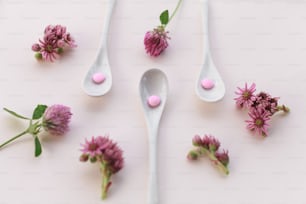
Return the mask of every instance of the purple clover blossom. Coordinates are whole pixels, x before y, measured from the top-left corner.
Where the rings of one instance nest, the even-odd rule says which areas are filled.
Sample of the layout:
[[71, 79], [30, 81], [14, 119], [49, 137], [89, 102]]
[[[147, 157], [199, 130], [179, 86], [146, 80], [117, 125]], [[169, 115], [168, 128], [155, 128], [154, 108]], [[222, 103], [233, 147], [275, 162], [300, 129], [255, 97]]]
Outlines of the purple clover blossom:
[[254, 97], [254, 93], [256, 90], [256, 86], [253, 82], [249, 88], [246, 82], [244, 88], [237, 87], [238, 91], [234, 92], [239, 96], [235, 98], [237, 107], [242, 108], [246, 107], [247, 109], [250, 106]]
[[170, 17], [169, 15], [169, 11], [165, 10], [161, 13], [159, 17], [160, 21], [160, 25], [153, 29], [154, 30], [147, 31], [144, 38], [144, 42], [146, 53], [150, 55], [151, 56], [156, 57], [160, 55], [168, 46], [168, 40], [171, 38], [168, 36], [169, 32], [165, 30], [167, 26], [177, 12], [182, 2], [182, 0], [178, 0], [176, 7]]
[[168, 43], [167, 40], [171, 38], [168, 37], [168, 33], [170, 33], [163, 30], [165, 29], [161, 26], [159, 27], [152, 30], [154, 31], [149, 31], [145, 34], [144, 43], [146, 52], [151, 56], [157, 57], [158, 56], [168, 47]]
[[80, 161], [84, 162], [89, 159], [93, 162], [100, 162], [100, 169], [103, 176], [102, 189], [102, 199], [105, 199], [107, 197], [107, 193], [111, 184], [111, 176], [119, 171], [123, 168], [124, 164], [123, 152], [118, 145], [107, 137], [103, 136], [98, 136], [96, 137], [92, 137], [91, 140], [85, 140], [85, 144], [82, 144], [83, 149], [81, 149], [82, 153], [81, 158], [80, 156]]
[[[3, 109], [17, 118], [26, 120], [29, 124], [27, 128], [22, 132], [13, 137], [0, 145], [0, 149], [24, 135], [29, 134], [34, 138], [35, 149], [34, 153], [35, 157], [41, 156], [42, 151], [42, 147], [39, 135], [43, 128], [47, 132], [53, 135], [62, 135], [66, 133], [69, 129], [69, 124], [72, 113], [70, 112], [70, 108], [63, 105], [53, 105], [49, 107], [47, 105], [39, 104], [35, 107], [33, 112], [32, 117], [26, 117], [6, 108]], [[82, 158], [85, 159], [87, 158]]]
[[44, 129], [48, 132], [53, 135], [62, 135], [66, 133], [69, 129], [69, 124], [72, 114], [69, 107], [63, 105], [57, 104], [56, 104], [47, 108], [43, 116], [43, 122], [42, 124]]

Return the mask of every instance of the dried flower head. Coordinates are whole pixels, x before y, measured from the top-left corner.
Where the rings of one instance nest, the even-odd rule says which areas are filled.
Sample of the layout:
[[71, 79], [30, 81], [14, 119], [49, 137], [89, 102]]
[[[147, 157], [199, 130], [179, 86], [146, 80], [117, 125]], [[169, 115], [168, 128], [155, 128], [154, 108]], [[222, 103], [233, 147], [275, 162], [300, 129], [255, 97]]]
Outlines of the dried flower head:
[[100, 162], [100, 169], [103, 176], [102, 189], [102, 199], [106, 199], [108, 190], [111, 184], [111, 176], [116, 173], [122, 169], [124, 164], [123, 151], [118, 147], [117, 143], [115, 143], [107, 137], [103, 136], [99, 136], [95, 137], [92, 137], [91, 140], [85, 140], [85, 144], [80, 144], [83, 148], [81, 149], [82, 153], [80, 157], [80, 161], [87, 161], [89, 158], [93, 162]]

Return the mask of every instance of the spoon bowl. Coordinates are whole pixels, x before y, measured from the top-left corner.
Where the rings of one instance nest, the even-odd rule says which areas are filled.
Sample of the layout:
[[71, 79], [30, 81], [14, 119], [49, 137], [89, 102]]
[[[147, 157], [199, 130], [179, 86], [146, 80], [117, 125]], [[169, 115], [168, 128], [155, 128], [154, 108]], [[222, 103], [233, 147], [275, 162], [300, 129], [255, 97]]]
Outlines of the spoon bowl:
[[[223, 81], [220, 75], [212, 58], [211, 53], [209, 42], [209, 32], [208, 19], [209, 15], [208, 11], [208, 0], [200, 0], [203, 4], [203, 12], [204, 34], [206, 31], [206, 35], [204, 35], [204, 48], [205, 46], [204, 53], [204, 63], [202, 67], [200, 72], [199, 77], [196, 83], [196, 93], [201, 100], [208, 102], [214, 102], [220, 100], [224, 97], [225, 93], [225, 86]], [[203, 88], [201, 83], [203, 79], [207, 79], [211, 81], [212, 82], [214, 86], [212, 88], [208, 89]]]
[[[98, 53], [94, 62], [90, 68], [85, 76], [83, 83], [83, 87], [86, 94], [90, 96], [100, 96], [104, 95], [111, 89], [112, 83], [112, 76], [108, 58], [107, 39], [110, 21], [111, 21], [111, 17], [116, 0], [109, 0], [108, 5], [106, 17], [103, 31]], [[106, 78], [103, 82], [96, 83], [93, 79], [94, 74], [99, 74]]]
[[[159, 124], [165, 105], [167, 97], [168, 89], [168, 81], [166, 76], [161, 70], [157, 69], [151, 69], [146, 71], [141, 78], [139, 86], [140, 96], [143, 109], [146, 120], [148, 130], [149, 140], [149, 185], [148, 204], [158, 204], [158, 196], [157, 173], [157, 150], [156, 152], [157, 144], [157, 138], [158, 134]], [[156, 95], [160, 97], [161, 100], [159, 105], [156, 107], [150, 107], [147, 102], [148, 98], [153, 95]]]

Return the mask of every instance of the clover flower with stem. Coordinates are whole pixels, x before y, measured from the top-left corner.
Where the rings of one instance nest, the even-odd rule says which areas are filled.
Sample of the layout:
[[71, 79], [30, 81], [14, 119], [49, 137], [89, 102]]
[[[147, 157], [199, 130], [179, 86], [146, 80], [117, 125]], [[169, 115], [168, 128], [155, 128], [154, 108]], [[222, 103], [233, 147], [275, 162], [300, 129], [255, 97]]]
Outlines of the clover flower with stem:
[[192, 141], [193, 145], [197, 148], [193, 150], [192, 150], [188, 153], [187, 158], [190, 160], [197, 160], [200, 156], [205, 155], [209, 156], [208, 157], [214, 165], [224, 173], [229, 174], [228, 166], [229, 162], [229, 158], [228, 151], [224, 150], [222, 151], [224, 152], [219, 152], [220, 143], [214, 136], [210, 135], [205, 135], [201, 138], [199, 135], [195, 135]]
[[243, 108], [243, 107], [247, 108], [250, 119], [245, 121], [247, 124], [247, 129], [256, 132], [264, 137], [268, 135], [269, 122], [272, 116], [277, 113], [281, 111], [287, 113], [291, 110], [287, 106], [278, 104], [279, 97], [273, 97], [268, 93], [262, 91], [255, 95], [256, 86], [254, 82], [249, 88], [246, 82], [245, 87], [240, 89], [238, 86], [238, 92], [234, 92], [240, 96], [235, 98], [237, 106]]
[[80, 161], [85, 162], [89, 160], [90, 162], [94, 163], [98, 162], [100, 165], [100, 169], [102, 176], [102, 182], [101, 191], [102, 189], [101, 198], [106, 199], [108, 191], [112, 183], [111, 181], [111, 177], [123, 168], [124, 163], [123, 152], [118, 146], [117, 143], [115, 143], [106, 136], [96, 136], [98, 137], [93, 137], [89, 140], [85, 139], [85, 143], [80, 145], [82, 146], [82, 154], [80, 157]]
[[17, 113], [6, 108], [4, 110], [16, 117], [22, 119], [29, 121], [29, 125], [27, 129], [0, 145], [0, 149], [17, 139], [26, 134], [30, 134], [34, 137], [35, 151], [35, 157], [38, 157], [42, 153], [42, 149], [39, 137], [38, 136], [42, 129], [51, 134], [52, 135], [63, 135], [69, 130], [69, 126], [70, 119], [72, 114], [69, 107], [62, 105], [56, 104], [49, 107], [45, 105], [37, 105], [34, 110], [31, 118], [23, 116]]
[[173, 13], [172, 13], [170, 17], [169, 16], [169, 11], [167, 10], [163, 11], [160, 15], [160, 21], [161, 25], [158, 26], [152, 30], [151, 31], [147, 31], [144, 38], [144, 43], [146, 52], [151, 56], [156, 57], [160, 55], [168, 46], [168, 40], [170, 39], [169, 34], [169, 32], [165, 30], [167, 28], [166, 27], [173, 18], [177, 12], [183, 0], [179, 0], [177, 5]]

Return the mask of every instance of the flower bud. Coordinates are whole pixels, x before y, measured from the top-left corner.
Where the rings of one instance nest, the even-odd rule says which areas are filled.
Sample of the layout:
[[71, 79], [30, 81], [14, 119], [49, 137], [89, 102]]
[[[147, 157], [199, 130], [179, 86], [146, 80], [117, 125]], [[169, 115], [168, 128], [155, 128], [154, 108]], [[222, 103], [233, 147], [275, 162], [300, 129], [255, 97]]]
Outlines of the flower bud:
[[201, 137], [199, 135], [195, 135], [192, 141], [192, 144], [197, 147], [202, 145], [203, 143]]
[[36, 55], [34, 55], [37, 60], [41, 60], [42, 58], [42, 54], [38, 52], [36, 53], [34, 54]]
[[89, 157], [87, 154], [82, 154], [79, 159], [81, 162], [85, 162], [88, 161]]
[[187, 159], [190, 160], [197, 160], [199, 156], [199, 153], [195, 151], [190, 151], [187, 156]]
[[209, 149], [211, 152], [215, 152], [219, 149], [220, 145], [220, 142], [215, 138], [211, 136], [210, 137], [209, 146], [208, 144]]
[[216, 151], [215, 156], [225, 167], [228, 165], [229, 161], [228, 151], [223, 150], [223, 152], [219, 153], [221, 152], [217, 152]]
[[39, 52], [41, 50], [41, 46], [40, 45], [36, 43], [37, 44], [33, 44], [32, 46], [32, 50], [36, 52]]

